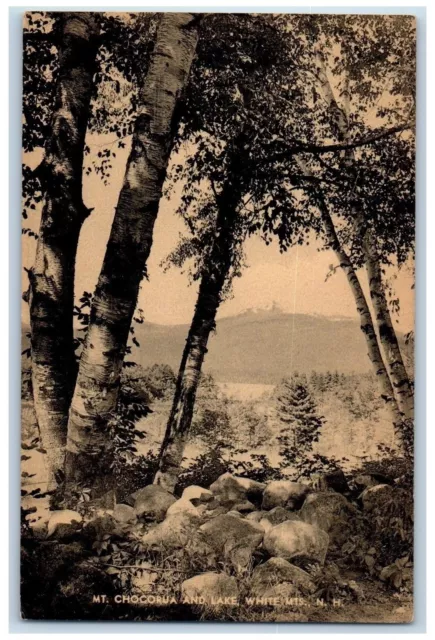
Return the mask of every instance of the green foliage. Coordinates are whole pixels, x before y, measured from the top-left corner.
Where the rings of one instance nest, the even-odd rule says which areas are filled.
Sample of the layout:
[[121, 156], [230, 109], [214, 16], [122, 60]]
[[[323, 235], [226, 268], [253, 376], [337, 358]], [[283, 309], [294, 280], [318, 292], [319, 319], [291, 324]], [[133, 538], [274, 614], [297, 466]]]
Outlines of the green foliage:
[[280, 454], [283, 460], [282, 466], [291, 466], [305, 457], [312, 449], [314, 443], [318, 441], [324, 421], [324, 417], [318, 415], [316, 404], [311, 395], [306, 384], [306, 378], [295, 374], [293, 378], [283, 380], [277, 392], [277, 413], [282, 425], [278, 439], [280, 446]]

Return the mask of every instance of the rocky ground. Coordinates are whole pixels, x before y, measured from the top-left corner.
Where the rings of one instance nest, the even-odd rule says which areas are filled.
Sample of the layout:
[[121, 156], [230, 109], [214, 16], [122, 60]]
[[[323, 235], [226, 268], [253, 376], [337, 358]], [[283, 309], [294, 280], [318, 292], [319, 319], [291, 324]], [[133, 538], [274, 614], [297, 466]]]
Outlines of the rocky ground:
[[[125, 503], [104, 509], [85, 501], [77, 511], [65, 510], [49, 511], [45, 504], [36, 512], [27, 515], [23, 531], [23, 613], [26, 618], [72, 619], [205, 620], [284, 622], [408, 622], [412, 621], [411, 570], [407, 557], [400, 566], [384, 567], [381, 581], [376, 570], [374, 549], [364, 548], [364, 571], [353, 557], [357, 558], [377, 509], [392, 498], [396, 488], [379, 477], [360, 476], [358, 498], [349, 489], [343, 473], [325, 474], [317, 487], [285, 479], [265, 484], [225, 473], [208, 488], [188, 486], [179, 498], [154, 485], [146, 486], [129, 496]], [[393, 590], [390, 578], [397, 584]], [[396, 576], [400, 570], [400, 586]]]

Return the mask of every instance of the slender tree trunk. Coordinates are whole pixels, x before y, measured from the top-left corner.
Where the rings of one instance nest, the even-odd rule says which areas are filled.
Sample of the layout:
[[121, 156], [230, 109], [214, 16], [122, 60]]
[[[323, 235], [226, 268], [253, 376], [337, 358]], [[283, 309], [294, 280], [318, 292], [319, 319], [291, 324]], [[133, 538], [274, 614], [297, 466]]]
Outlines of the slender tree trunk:
[[[397, 338], [391, 318], [383, 285], [378, 255], [374, 239], [369, 229], [365, 229], [364, 221], [355, 206], [353, 213], [354, 228], [359, 235], [364, 238], [363, 247], [364, 260], [370, 287], [370, 295], [374, 307], [379, 335], [394, 393], [399, 408], [404, 418], [413, 420], [414, 414], [414, 400], [413, 391], [400, 350]], [[343, 141], [348, 140], [348, 125], [350, 109], [350, 90], [348, 84], [348, 78], [342, 94], [344, 106], [340, 107], [336, 100], [328, 78], [322, 54], [320, 51], [317, 60], [317, 68], [318, 78], [325, 102], [333, 108], [339, 137]], [[346, 152], [345, 161], [346, 165], [351, 169], [354, 162], [354, 150]]]
[[180, 471], [186, 441], [191, 425], [196, 396], [201, 374], [202, 366], [207, 350], [207, 345], [210, 334], [214, 328], [216, 315], [221, 299], [221, 292], [225, 278], [221, 272], [216, 279], [207, 276], [202, 278], [194, 315], [186, 343], [178, 376], [176, 391], [164, 441], [161, 449], [159, 469], [154, 481], [170, 492], [174, 490]]
[[368, 350], [368, 355], [378, 380], [383, 397], [391, 412], [397, 442], [400, 448], [403, 449], [403, 436], [402, 425], [403, 421], [390, 379], [382, 357], [373, 321], [368, 303], [354, 268], [345, 250], [341, 247], [332, 218], [329, 212], [327, 205], [322, 196], [320, 196], [320, 208], [325, 231], [330, 248], [334, 251], [341, 267], [346, 276], [354, 298], [360, 319], [360, 327], [365, 338]]
[[121, 371], [131, 323], [145, 266], [151, 249], [154, 227], [176, 126], [174, 112], [188, 76], [196, 47], [198, 18], [188, 13], [165, 13], [162, 18], [158, 30], [152, 59], [141, 95], [141, 112], [136, 121], [131, 150], [103, 264], [92, 305], [89, 324], [70, 411], [65, 472], [67, 484], [83, 484], [93, 488], [94, 496], [101, 492], [107, 465], [104, 454], [108, 446], [107, 423], [116, 406]]
[[46, 450], [49, 469], [49, 489], [54, 488], [62, 468], [66, 441], [68, 412], [75, 382], [76, 368], [73, 339], [74, 276], [77, 246], [81, 227], [89, 212], [82, 202], [82, 177], [84, 144], [88, 120], [99, 33], [94, 13], [64, 13], [60, 19], [59, 72], [50, 137], [47, 143], [43, 162], [37, 170], [45, 193], [45, 202], [42, 213], [34, 266], [29, 273], [29, 296], [31, 331], [32, 375], [34, 403], [42, 444]]
[[222, 299], [222, 292], [230, 270], [232, 253], [234, 249], [234, 226], [237, 214], [237, 205], [241, 194], [229, 182], [217, 198], [218, 214], [216, 226], [218, 230], [217, 236], [208, 261], [211, 266], [209, 271], [202, 276], [193, 318], [187, 339], [180, 366], [173, 403], [159, 457], [159, 466], [154, 482], [172, 493], [179, 475], [186, 441], [190, 430], [195, 402], [202, 366], [207, 350], [208, 339], [215, 326], [215, 317]]
[[365, 239], [364, 250], [366, 261], [366, 266], [369, 282], [370, 294], [376, 316], [380, 339], [389, 371], [390, 378], [398, 401], [399, 407], [405, 418], [410, 420], [414, 420], [414, 399], [413, 392], [403, 360], [391, 317], [383, 284], [381, 270], [373, 238], [368, 232]]

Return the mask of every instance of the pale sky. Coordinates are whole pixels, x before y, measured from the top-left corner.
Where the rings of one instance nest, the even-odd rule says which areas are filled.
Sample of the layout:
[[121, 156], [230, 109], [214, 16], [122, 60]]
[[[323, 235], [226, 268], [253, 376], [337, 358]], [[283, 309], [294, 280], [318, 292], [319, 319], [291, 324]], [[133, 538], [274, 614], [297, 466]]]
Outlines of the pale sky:
[[[308, 246], [294, 248], [280, 255], [277, 245], [266, 246], [259, 238], [253, 237], [246, 242], [247, 267], [240, 278], [235, 279], [232, 298], [221, 304], [218, 318], [238, 314], [250, 308], [267, 308], [276, 303], [284, 312], [357, 318], [354, 301], [344, 274], [339, 270], [325, 282], [325, 278], [331, 264], [338, 264], [332, 251], [317, 252], [318, 244], [314, 241]], [[178, 197], [176, 193], [170, 201], [162, 200], [155, 228], [153, 245], [148, 265], [149, 281], [143, 281], [138, 306], [143, 309], [146, 321], [162, 324], [187, 324], [191, 321], [198, 286], [189, 286], [188, 277], [175, 267], [164, 273], [160, 263], [175, 246], [185, 225], [176, 213]], [[129, 147], [128, 143], [124, 149], [116, 149], [113, 174], [107, 187], [94, 173], [84, 177], [84, 203], [95, 210], [83, 225], [77, 258], [76, 283], [76, 295], [80, 296], [84, 290], [93, 291], [99, 274], [121, 185]], [[413, 328], [413, 293], [411, 289], [413, 278], [409, 271], [398, 274], [395, 286], [400, 295], [402, 309], [397, 327], [404, 332]], [[23, 267], [32, 267], [36, 243], [34, 239], [23, 236]], [[106, 138], [88, 136], [87, 143], [95, 154]], [[40, 211], [32, 212], [32, 219], [24, 221], [24, 225], [38, 231]], [[42, 152], [25, 155], [25, 162], [33, 167], [42, 156]], [[28, 305], [22, 303], [23, 320], [28, 323]], [[361, 272], [361, 282], [367, 292], [366, 275]], [[27, 286], [27, 276], [23, 270], [23, 291]]]

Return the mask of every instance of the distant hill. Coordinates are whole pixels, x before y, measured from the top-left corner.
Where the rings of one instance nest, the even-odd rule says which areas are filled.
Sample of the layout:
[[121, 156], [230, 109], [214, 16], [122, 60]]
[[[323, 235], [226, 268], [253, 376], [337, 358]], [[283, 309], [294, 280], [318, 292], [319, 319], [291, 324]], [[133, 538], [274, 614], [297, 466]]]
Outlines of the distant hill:
[[[236, 316], [224, 318], [218, 321], [216, 330], [209, 339], [209, 350], [204, 362], [204, 370], [213, 374], [218, 382], [275, 384], [283, 377], [296, 370], [308, 373], [313, 370], [363, 373], [369, 371], [371, 367], [367, 354], [366, 344], [357, 320], [300, 314], [288, 314], [274, 310], [250, 311]], [[136, 335], [140, 343], [140, 348], [133, 348], [132, 358], [145, 367], [159, 362], [168, 364], [177, 372], [188, 331], [188, 325], [159, 325], [146, 322], [142, 325], [135, 325]], [[23, 332], [29, 331], [25, 326]]]

